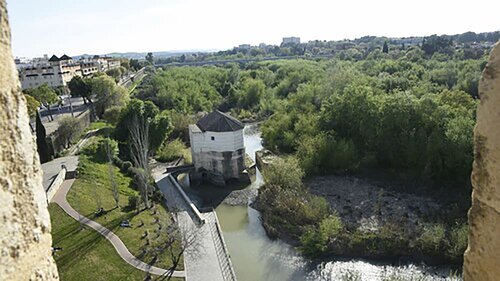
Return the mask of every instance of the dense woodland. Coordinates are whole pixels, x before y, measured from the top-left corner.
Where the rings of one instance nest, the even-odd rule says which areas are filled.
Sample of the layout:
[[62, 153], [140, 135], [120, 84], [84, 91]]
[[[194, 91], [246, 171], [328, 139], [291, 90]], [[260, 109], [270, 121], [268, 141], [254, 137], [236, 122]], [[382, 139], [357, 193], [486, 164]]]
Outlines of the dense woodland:
[[142, 83], [136, 91], [136, 98], [153, 101], [161, 109], [172, 110], [187, 114], [211, 110], [216, 107], [229, 111], [243, 120], [265, 120], [262, 129], [266, 148], [280, 154], [295, 154], [300, 160], [301, 167], [308, 176], [369, 167], [385, 168], [405, 172], [420, 178], [434, 181], [459, 182], [458, 189], [467, 183], [472, 159], [472, 131], [478, 94], [477, 89], [479, 76], [485, 65], [485, 49], [477, 59], [463, 59], [463, 49], [455, 49], [449, 39], [429, 37], [421, 46], [413, 46], [405, 49], [380, 46], [361, 58], [350, 55], [352, 50], [339, 53], [332, 59], [306, 60], [302, 59], [202, 67], [176, 67], [159, 70]]
[[355, 57], [356, 59], [365, 58], [368, 54], [377, 49], [385, 50], [381, 47], [386, 43], [388, 48], [403, 50], [416, 45], [420, 46], [427, 54], [431, 54], [438, 50], [442, 52], [445, 49], [449, 49], [453, 53], [452, 49], [459, 48], [458, 56], [462, 58], [480, 58], [484, 53], [482, 47], [484, 43], [487, 46], [500, 40], [500, 31], [481, 33], [467, 32], [463, 34], [421, 37], [392, 38], [371, 36], [366, 36], [352, 40], [329, 41], [325, 40], [313, 40], [299, 44], [289, 44], [273, 45], [259, 44], [259, 46], [243, 47], [245, 48], [236, 47], [232, 49], [210, 53], [202, 52], [196, 53], [187, 53], [179, 56], [165, 57], [160, 53], [156, 63], [160, 64], [178, 64], [208, 61], [258, 59], [273, 57], [277, 58], [284, 57], [328, 57], [338, 55], [348, 57]]

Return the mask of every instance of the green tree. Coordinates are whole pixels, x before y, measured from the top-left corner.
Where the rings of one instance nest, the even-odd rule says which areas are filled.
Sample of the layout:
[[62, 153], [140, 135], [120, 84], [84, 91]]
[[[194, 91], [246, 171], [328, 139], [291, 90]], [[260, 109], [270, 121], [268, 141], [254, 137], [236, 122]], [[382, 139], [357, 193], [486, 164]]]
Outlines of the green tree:
[[121, 68], [114, 68], [112, 69], [106, 70], [105, 74], [106, 73], [109, 76], [114, 78], [115, 82], [119, 82], [120, 78], [123, 74]]
[[26, 102], [27, 100], [27, 105], [28, 113], [29, 117], [35, 117], [38, 112], [39, 106], [40, 106], [40, 102], [30, 95], [26, 94], [25, 93]]
[[36, 114], [36, 136], [37, 150], [40, 158], [40, 162], [43, 163], [50, 161], [50, 157], [51, 157], [48, 145], [46, 139], [46, 131], [39, 114]]
[[265, 85], [261, 80], [251, 79], [247, 79], [242, 82], [241, 91], [239, 95], [238, 106], [245, 108], [251, 108], [259, 104], [259, 102], [265, 90]]
[[70, 89], [72, 97], [79, 96], [81, 97], [85, 105], [87, 102], [92, 103], [91, 96], [92, 90], [91, 85], [89, 79], [83, 78], [77, 75], [72, 78], [68, 84], [68, 88]]
[[154, 59], [153, 54], [154, 53], [151, 52], [147, 53], [146, 57], [146, 61], [148, 61], [152, 66], [154, 63]]
[[102, 117], [106, 109], [107, 109], [113, 106], [124, 106], [129, 99], [128, 91], [124, 88], [116, 85], [115, 81], [109, 76], [101, 76], [96, 78], [93, 78], [91, 84], [92, 88], [92, 92], [96, 95], [96, 99], [95, 103], [96, 111], [98, 116]]
[[383, 53], [388, 53], [389, 51], [388, 45], [386, 40], [385, 42], [384, 40], [384, 44], [382, 50]]
[[53, 121], [54, 120], [52, 115], [51, 106], [59, 101], [59, 97], [57, 95], [54, 90], [45, 83], [45, 84], [42, 85], [29, 91], [28, 94], [35, 98], [38, 101], [46, 108], [49, 114], [51, 121]]
[[137, 71], [138, 70], [142, 67], [139, 61], [140, 60], [134, 59], [130, 59], [130, 68], [131, 68]]
[[81, 132], [82, 128], [81, 129], [81, 124], [78, 119], [70, 116], [63, 116], [58, 120], [59, 126], [57, 132], [64, 142], [63, 144], [64, 148], [68, 148], [71, 143], [77, 135]]
[[126, 68], [124, 69], [129, 70], [131, 68], [130, 61], [129, 59], [125, 58], [121, 58], [120, 61], [120, 66]]

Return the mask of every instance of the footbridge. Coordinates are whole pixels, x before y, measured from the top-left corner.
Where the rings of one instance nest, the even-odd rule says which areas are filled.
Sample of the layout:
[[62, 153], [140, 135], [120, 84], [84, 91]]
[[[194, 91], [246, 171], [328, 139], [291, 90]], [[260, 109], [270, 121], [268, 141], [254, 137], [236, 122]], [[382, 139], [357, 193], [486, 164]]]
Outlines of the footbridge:
[[189, 172], [194, 171], [194, 165], [190, 164], [188, 165], [183, 165], [173, 166], [167, 167], [165, 173], [171, 174], [175, 177], [180, 174]]

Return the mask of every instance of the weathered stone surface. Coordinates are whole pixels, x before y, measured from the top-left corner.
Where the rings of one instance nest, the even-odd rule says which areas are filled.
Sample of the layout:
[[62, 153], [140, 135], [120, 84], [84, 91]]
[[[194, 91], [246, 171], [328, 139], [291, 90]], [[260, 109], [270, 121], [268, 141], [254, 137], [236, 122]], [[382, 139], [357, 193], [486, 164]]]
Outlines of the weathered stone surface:
[[472, 175], [473, 192], [472, 197], [472, 206], [469, 212], [469, 223], [470, 227], [468, 248], [465, 254], [464, 263], [464, 281], [479, 280], [483, 281], [496, 280], [500, 277], [500, 45], [497, 43], [490, 55], [489, 61], [482, 75], [479, 87], [479, 92], [481, 100], [477, 112], [477, 124], [475, 130], [475, 157]]
[[0, 265], [0, 280], [59, 280], [57, 269], [51, 254], [50, 220], [44, 191], [42, 187], [42, 174], [33, 138], [29, 128], [26, 102], [20, 90], [20, 86], [12, 56], [10, 43], [11, 39], [5, 0], [0, 0], [0, 133]]

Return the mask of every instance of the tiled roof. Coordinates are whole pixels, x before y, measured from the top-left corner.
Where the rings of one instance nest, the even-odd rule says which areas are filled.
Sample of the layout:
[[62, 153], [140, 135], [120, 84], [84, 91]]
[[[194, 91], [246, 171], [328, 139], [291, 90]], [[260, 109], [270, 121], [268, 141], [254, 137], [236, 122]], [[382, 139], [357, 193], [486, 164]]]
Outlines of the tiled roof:
[[203, 131], [220, 132], [227, 132], [240, 130], [244, 128], [244, 125], [238, 120], [228, 115], [217, 110], [215, 110], [201, 119], [197, 122], [197, 126]]
[[65, 54], [59, 59], [62, 60], [68, 60], [73, 59]]
[[51, 62], [60, 61], [60, 60], [57, 56], [53, 55], [49, 60], [49, 62]]

